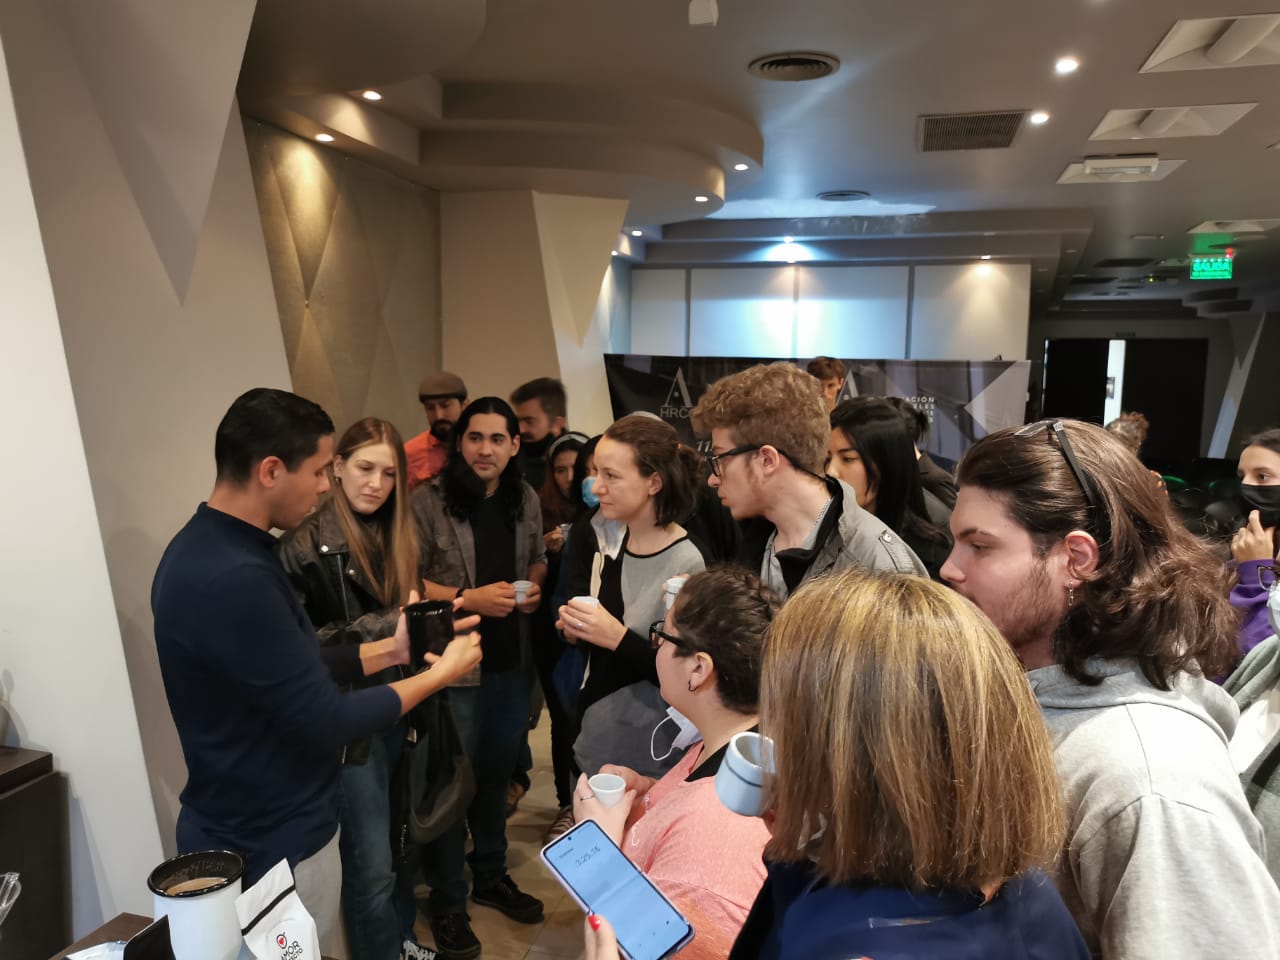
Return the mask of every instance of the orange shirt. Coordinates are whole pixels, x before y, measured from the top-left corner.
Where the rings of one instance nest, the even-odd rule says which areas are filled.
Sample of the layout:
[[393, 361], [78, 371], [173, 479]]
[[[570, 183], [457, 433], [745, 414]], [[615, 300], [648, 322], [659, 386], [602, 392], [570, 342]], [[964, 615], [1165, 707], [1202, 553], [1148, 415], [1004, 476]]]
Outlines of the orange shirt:
[[421, 483], [432, 478], [442, 471], [447, 455], [446, 445], [434, 437], [428, 430], [405, 442], [405, 450], [407, 465], [407, 477], [408, 489], [412, 489]]

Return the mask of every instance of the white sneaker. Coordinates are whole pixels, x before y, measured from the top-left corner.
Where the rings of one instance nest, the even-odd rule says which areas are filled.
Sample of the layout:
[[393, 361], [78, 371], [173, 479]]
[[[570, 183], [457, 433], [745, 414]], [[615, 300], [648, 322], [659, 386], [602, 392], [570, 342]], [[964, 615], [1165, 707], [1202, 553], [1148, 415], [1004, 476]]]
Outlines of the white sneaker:
[[400, 956], [402, 960], [437, 960], [437, 953], [432, 949], [418, 943], [414, 940], [406, 939], [403, 944]]

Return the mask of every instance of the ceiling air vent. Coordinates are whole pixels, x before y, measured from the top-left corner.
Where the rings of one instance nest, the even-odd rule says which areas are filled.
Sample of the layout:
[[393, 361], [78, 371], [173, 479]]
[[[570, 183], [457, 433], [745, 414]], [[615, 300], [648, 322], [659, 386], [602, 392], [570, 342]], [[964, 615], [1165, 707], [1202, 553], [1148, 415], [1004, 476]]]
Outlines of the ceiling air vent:
[[817, 195], [818, 199], [830, 202], [854, 202], [867, 199], [870, 195], [868, 191], [852, 189], [853, 190], [837, 190], [825, 191]]
[[1094, 264], [1095, 269], [1109, 269], [1138, 268], [1145, 267], [1152, 263], [1151, 258], [1113, 258], [1100, 261]]
[[919, 116], [918, 121], [918, 147], [923, 152], [1007, 148], [1011, 146], [1026, 114], [1026, 110], [979, 113]]
[[1233, 17], [1190, 19], [1177, 21], [1141, 69], [1140, 73], [1260, 66], [1280, 64], [1280, 14], [1265, 13]]
[[769, 55], [756, 59], [749, 64], [748, 71], [753, 75], [767, 80], [797, 82], [815, 80], [834, 74], [839, 69], [839, 59], [825, 54], [810, 52], [796, 52]]

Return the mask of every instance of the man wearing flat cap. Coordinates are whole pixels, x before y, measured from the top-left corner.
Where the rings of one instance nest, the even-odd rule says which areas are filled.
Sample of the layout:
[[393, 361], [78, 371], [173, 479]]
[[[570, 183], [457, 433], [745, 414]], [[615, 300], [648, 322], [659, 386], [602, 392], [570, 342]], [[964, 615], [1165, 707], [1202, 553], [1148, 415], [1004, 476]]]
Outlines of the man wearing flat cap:
[[405, 446], [408, 485], [410, 489], [438, 474], [443, 468], [448, 452], [450, 435], [454, 425], [467, 401], [467, 388], [461, 377], [446, 371], [439, 371], [427, 376], [420, 384], [419, 399], [423, 405], [429, 425], [428, 430], [406, 441]]

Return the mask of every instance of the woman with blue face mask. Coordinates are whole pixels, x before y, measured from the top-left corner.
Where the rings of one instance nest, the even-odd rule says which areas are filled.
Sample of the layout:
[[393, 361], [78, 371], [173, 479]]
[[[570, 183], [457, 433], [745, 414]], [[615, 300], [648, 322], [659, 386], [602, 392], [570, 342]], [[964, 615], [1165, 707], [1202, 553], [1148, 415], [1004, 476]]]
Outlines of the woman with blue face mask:
[[1272, 428], [1250, 438], [1239, 459], [1240, 496], [1246, 515], [1246, 523], [1231, 540], [1231, 551], [1237, 566], [1237, 582], [1230, 595], [1231, 604], [1244, 612], [1239, 639], [1241, 653], [1246, 654], [1272, 632], [1267, 620], [1267, 572], [1280, 554], [1277, 530], [1280, 526], [1280, 428]]

